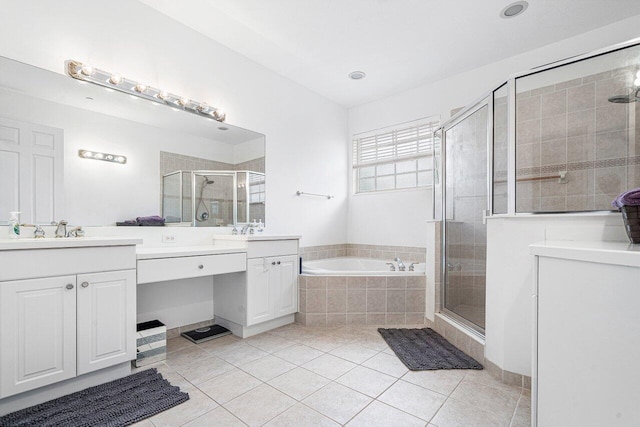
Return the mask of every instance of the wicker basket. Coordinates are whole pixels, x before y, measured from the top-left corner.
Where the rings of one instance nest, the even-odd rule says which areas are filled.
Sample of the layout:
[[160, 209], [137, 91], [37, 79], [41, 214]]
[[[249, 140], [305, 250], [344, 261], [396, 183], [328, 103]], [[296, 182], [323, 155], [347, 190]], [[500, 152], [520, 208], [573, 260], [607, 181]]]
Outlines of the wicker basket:
[[621, 210], [626, 232], [630, 240], [634, 244], [640, 244], [640, 206], [622, 206]]

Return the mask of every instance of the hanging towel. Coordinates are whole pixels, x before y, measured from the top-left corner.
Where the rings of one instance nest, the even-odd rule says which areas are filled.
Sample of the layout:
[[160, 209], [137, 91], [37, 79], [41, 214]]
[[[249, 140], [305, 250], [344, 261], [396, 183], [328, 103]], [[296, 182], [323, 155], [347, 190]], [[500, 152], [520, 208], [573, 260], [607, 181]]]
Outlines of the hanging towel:
[[619, 209], [623, 206], [640, 206], [640, 187], [622, 193], [612, 202], [612, 206]]

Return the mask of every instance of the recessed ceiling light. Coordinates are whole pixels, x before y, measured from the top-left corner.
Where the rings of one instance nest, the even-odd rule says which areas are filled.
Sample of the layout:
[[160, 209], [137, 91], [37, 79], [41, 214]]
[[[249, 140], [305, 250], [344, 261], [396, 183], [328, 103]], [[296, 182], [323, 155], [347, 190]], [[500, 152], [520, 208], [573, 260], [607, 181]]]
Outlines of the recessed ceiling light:
[[500, 13], [500, 17], [505, 18], [512, 18], [521, 14], [528, 8], [528, 1], [517, 1], [506, 6]]
[[353, 71], [347, 76], [351, 79], [354, 80], [359, 80], [365, 78], [366, 74], [364, 72], [360, 71]]

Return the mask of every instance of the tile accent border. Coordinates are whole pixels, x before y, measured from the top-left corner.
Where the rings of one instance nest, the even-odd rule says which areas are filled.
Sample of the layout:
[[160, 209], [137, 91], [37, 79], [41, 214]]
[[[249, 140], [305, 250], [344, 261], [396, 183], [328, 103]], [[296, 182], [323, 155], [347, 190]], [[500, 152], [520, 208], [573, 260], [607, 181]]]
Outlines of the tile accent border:
[[396, 246], [384, 245], [347, 244], [343, 244], [303, 247], [299, 249], [303, 260], [313, 260], [337, 257], [356, 257], [392, 260], [397, 257], [401, 258], [406, 265], [412, 262], [422, 263], [426, 262], [426, 247], [420, 247]]

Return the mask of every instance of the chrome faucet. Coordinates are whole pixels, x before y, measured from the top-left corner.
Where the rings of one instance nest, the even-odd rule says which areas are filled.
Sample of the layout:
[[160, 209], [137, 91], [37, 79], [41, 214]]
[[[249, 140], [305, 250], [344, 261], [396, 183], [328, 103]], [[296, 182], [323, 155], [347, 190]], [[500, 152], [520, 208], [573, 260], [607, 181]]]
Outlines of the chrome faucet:
[[405, 271], [405, 266], [401, 259], [397, 257], [393, 260], [398, 263], [398, 270], [401, 271]]
[[21, 227], [33, 227], [35, 228], [34, 233], [34, 238], [44, 238], [45, 236], [45, 232], [41, 225], [25, 224], [21, 224]]
[[413, 263], [412, 261], [408, 267], [408, 271], [415, 271], [415, 265], [419, 264], [417, 263]]
[[68, 231], [67, 236], [68, 237], [84, 237], [85, 233], [81, 226], [78, 226]]
[[57, 238], [61, 238], [68, 237], [66, 227], [68, 223], [67, 221], [63, 220], [62, 220], [56, 223], [54, 220], [51, 224], [51, 225], [57, 226], [56, 230], [55, 231], [55, 237]]
[[396, 269], [394, 264], [390, 262], [385, 263], [390, 266], [390, 271], [395, 271]]

